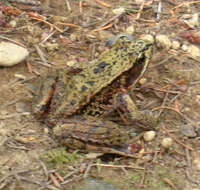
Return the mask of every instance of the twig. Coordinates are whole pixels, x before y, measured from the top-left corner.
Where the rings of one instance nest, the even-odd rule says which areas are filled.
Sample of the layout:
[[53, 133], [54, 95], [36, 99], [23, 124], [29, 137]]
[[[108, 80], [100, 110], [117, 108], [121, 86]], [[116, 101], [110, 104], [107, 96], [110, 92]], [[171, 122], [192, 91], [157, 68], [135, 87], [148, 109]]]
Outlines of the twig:
[[177, 190], [178, 190], [175, 185], [171, 182], [172, 181], [167, 178], [164, 178], [163, 181], [169, 185], [172, 189]]
[[65, 181], [60, 184], [62, 185], [67, 184], [73, 181], [78, 180], [78, 181], [82, 179], [83, 179], [83, 175], [81, 174], [77, 176], [76, 176], [71, 179]]
[[81, 171], [78, 169], [76, 170], [75, 170], [71, 172], [63, 177], [64, 180], [72, 176], [73, 175], [77, 174]]
[[141, 4], [141, 5], [136, 17], [136, 20], [140, 19], [141, 15], [142, 12], [145, 4], [145, 2], [144, 0]]
[[83, 12], [83, 0], [80, 0], [79, 3], [79, 10], [82, 15]]
[[53, 31], [45, 38], [40, 42], [40, 45], [47, 41], [50, 37], [56, 33], [56, 30]]
[[63, 33], [63, 30], [59, 28], [53, 24], [47, 21], [46, 21], [43, 19], [38, 18], [34, 17], [29, 17], [34, 20], [40, 21], [50, 26], [50, 27], [54, 28], [61, 33]]
[[152, 111], [155, 111], [161, 109], [166, 109], [171, 110], [177, 113], [181, 116], [184, 117], [182, 113], [178, 110], [175, 109], [175, 108], [167, 106], [161, 106], [159, 107], [153, 108]]
[[[168, 98], [168, 93], [169, 95], [168, 90], [166, 93], [163, 101], [161, 107], [164, 107]], [[163, 111], [163, 109], [161, 109], [158, 114], [157, 117], [159, 117]]]
[[43, 52], [42, 51], [39, 47], [39, 46], [35, 44], [34, 46], [36, 50], [44, 65], [49, 67], [48, 61], [46, 59]]
[[110, 8], [112, 7], [112, 5], [105, 2], [101, 0], [95, 0], [97, 3], [105, 7]]
[[45, 164], [40, 160], [40, 165], [41, 163], [42, 168], [47, 179], [48, 179], [49, 173], [47, 168]]
[[164, 59], [161, 59], [163, 60], [158, 63], [159, 64], [150, 65], [149, 68], [154, 68], [160, 66], [164, 64], [170, 59], [175, 57], [175, 55], [171, 55], [169, 56]]
[[19, 116], [25, 116], [30, 115], [30, 112], [23, 112], [21, 113], [16, 113], [3, 116], [0, 115], [0, 120], [8, 119], [11, 118]]
[[107, 29], [112, 27], [113, 25], [113, 23], [111, 23], [101, 28], [98, 28], [91, 31], [95, 32]]
[[189, 2], [184, 2], [178, 5], [173, 8], [172, 7], [171, 13], [173, 17], [175, 14], [176, 9], [177, 9], [183, 6], [187, 6], [193, 4], [200, 3], [200, 1], [193, 1]]
[[2, 36], [0, 36], [0, 39], [3, 39], [14, 43], [25, 48], [27, 47], [21, 43], [9, 38]]
[[123, 15], [123, 13], [116, 15], [101, 25], [98, 27], [101, 28], [109, 24], [115, 20]]
[[54, 175], [60, 180], [58, 181], [64, 182], [64, 179], [58, 172], [54, 172]]
[[12, 3], [13, 2], [20, 3], [28, 5], [32, 5], [39, 6], [41, 3], [39, 1], [31, 0], [26, 1], [28, 0], [7, 0]]
[[80, 28], [80, 26], [75, 24], [70, 23], [56, 22], [56, 24], [58, 24], [70, 27], [75, 28]]
[[160, 0], [158, 3], [157, 14], [156, 19], [159, 21], [161, 17], [162, 9], [162, 1]]
[[90, 166], [100, 166], [104, 167], [117, 168], [127, 168], [139, 170], [143, 170], [145, 169], [141, 167], [137, 167], [129, 165], [117, 165], [105, 164], [101, 164], [95, 163], [97, 164], [93, 164]]
[[67, 0], [65, 0], [65, 2], [67, 6], [68, 11], [71, 11], [71, 7], [69, 1]]
[[190, 150], [194, 151], [194, 149], [187, 145], [183, 143], [179, 140], [173, 135], [169, 132], [167, 128], [163, 127], [164, 130], [167, 134], [169, 136], [176, 142], [185, 148]]

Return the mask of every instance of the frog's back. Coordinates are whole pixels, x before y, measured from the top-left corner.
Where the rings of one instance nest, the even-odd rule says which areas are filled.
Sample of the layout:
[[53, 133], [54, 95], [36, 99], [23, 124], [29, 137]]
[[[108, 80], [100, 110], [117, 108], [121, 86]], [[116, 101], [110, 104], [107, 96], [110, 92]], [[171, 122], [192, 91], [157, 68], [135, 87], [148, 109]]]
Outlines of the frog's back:
[[[129, 70], [137, 63], [144, 64], [141, 62], [147, 62], [150, 57], [152, 44], [149, 42], [141, 40], [134, 42], [125, 39], [118, 41], [110, 50], [100, 56], [97, 60], [88, 65], [80, 72], [67, 77], [65, 71], [61, 72], [61, 76], [58, 82], [59, 83], [58, 87], [60, 90], [55, 90], [54, 96], [52, 100], [51, 111], [55, 116], [62, 115], [69, 116], [79, 110], [83, 106], [88, 104], [92, 98], [104, 88], [108, 86], [114, 81], [120, 77], [123, 73]], [[63, 92], [61, 93], [61, 89]]]

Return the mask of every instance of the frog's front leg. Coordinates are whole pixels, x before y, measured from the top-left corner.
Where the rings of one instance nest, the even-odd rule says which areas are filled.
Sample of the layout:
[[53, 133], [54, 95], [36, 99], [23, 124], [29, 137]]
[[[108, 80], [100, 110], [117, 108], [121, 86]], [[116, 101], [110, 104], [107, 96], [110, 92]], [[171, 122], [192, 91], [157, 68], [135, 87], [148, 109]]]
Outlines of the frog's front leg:
[[144, 130], [148, 130], [153, 129], [157, 126], [158, 120], [155, 116], [153, 116], [152, 112], [148, 111], [149, 112], [137, 110], [139, 109], [137, 107], [136, 105], [132, 99], [129, 94], [125, 93], [121, 94], [117, 94], [114, 98], [114, 102], [115, 108], [120, 112], [118, 113], [122, 112], [125, 113], [125, 119], [126, 119], [132, 123], [133, 123], [138, 127]]
[[47, 76], [40, 80], [37, 91], [37, 96], [34, 97], [32, 107], [33, 112], [35, 116], [39, 118], [47, 112], [52, 98], [53, 96], [56, 84], [56, 80], [58, 75], [57, 74], [58, 71], [56, 70], [51, 70], [53, 71], [49, 72]]

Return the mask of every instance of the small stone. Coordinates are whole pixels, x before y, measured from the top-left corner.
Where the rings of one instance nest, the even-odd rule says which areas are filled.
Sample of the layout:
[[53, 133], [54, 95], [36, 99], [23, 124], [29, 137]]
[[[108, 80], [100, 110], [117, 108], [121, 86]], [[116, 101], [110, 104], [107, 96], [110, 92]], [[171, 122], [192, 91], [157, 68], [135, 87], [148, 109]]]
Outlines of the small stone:
[[45, 47], [46, 47], [48, 51], [54, 51], [59, 49], [59, 44], [57, 43], [51, 43], [47, 42], [45, 45]]
[[15, 28], [17, 26], [17, 22], [15, 20], [11, 20], [9, 23], [12, 28]]
[[135, 29], [133, 25], [130, 26], [126, 28], [126, 33], [130, 34], [131, 36], [135, 31]]
[[200, 171], [200, 159], [199, 158], [195, 158], [197, 159], [194, 159], [193, 164], [194, 164], [196, 169], [199, 171]]
[[152, 35], [148, 34], [145, 34], [141, 36], [140, 39], [150, 41], [152, 43], [154, 43], [154, 37]]
[[200, 24], [199, 19], [199, 13], [194, 13], [194, 14], [190, 16], [192, 17], [188, 20], [184, 20], [186, 24], [187, 23], [191, 28], [199, 27]]
[[26, 59], [29, 54], [28, 50], [20, 46], [13, 43], [7, 42], [1, 42], [0, 45], [0, 66], [5, 66], [9, 67], [17, 64], [21, 62]]
[[123, 14], [125, 12], [125, 8], [123, 7], [118, 7], [120, 8], [113, 9], [112, 12], [117, 15]]
[[162, 48], [166, 48], [164, 49], [169, 50], [172, 44], [169, 38], [167, 37], [169, 36], [163, 35], [157, 35], [155, 39], [156, 39], [156, 43], [158, 47]]
[[76, 60], [69, 60], [71, 61], [67, 61], [66, 64], [66, 65], [70, 67], [74, 66], [77, 62]]
[[25, 80], [26, 78], [26, 76], [19, 74], [15, 74], [14, 76], [19, 79]]
[[196, 137], [197, 135], [195, 131], [194, 127], [188, 124], [189, 125], [185, 125], [180, 128], [182, 134], [187, 137]]
[[172, 138], [168, 137], [166, 138], [164, 138], [161, 143], [162, 147], [166, 148], [167, 149], [171, 147], [173, 142]]
[[180, 43], [177, 41], [172, 41], [172, 49], [176, 50], [180, 48]]
[[147, 79], [145, 78], [141, 78], [139, 81], [140, 86], [141, 85], [144, 85], [147, 81]]
[[183, 51], [187, 51], [188, 50], [188, 46], [184, 44], [181, 46], [181, 48]]
[[196, 95], [196, 101], [199, 102], [200, 102], [200, 95]]
[[200, 50], [197, 46], [193, 45], [190, 45], [188, 48], [187, 52], [193, 57], [198, 58], [200, 57]]
[[143, 136], [144, 140], [148, 142], [148, 141], [152, 141], [155, 137], [156, 136], [156, 132], [154, 131], [148, 131], [144, 133]]
[[44, 129], [44, 133], [47, 134], [49, 134], [49, 129], [45, 127]]

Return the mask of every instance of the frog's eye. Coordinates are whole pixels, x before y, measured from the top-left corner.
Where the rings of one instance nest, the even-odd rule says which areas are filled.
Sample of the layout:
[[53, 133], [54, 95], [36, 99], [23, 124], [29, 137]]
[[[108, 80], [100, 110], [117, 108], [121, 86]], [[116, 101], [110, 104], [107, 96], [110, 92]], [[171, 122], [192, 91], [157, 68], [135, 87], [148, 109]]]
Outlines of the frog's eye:
[[106, 42], [106, 46], [111, 47], [116, 44], [116, 43], [121, 41], [126, 42], [127, 41], [128, 42], [132, 41], [133, 43], [135, 40], [135, 39], [132, 35], [128, 34], [124, 33], [126, 34], [120, 34], [111, 38]]

